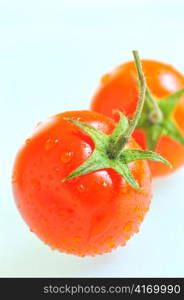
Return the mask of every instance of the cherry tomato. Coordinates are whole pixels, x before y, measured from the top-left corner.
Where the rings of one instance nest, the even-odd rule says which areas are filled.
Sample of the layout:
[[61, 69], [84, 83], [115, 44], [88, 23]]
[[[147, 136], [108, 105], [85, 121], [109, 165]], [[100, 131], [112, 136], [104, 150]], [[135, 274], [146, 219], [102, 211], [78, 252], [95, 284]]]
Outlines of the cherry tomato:
[[[141, 186], [141, 190], [135, 190], [126, 182], [122, 176], [112, 169], [106, 169], [100, 170], [64, 181], [63, 179], [86, 160], [92, 153], [94, 149], [94, 144], [89, 136], [82, 131], [79, 127], [63, 118], [69, 117], [74, 120], [79, 120], [93, 126], [104, 133], [109, 134], [113, 131], [115, 124], [113, 120], [98, 113], [89, 111], [74, 111], [55, 115], [39, 125], [17, 154], [13, 171], [13, 191], [17, 206], [24, 219], [32, 231], [48, 245], [63, 252], [81, 256], [101, 254], [110, 251], [119, 245], [125, 245], [126, 241], [136, 232], [138, 232], [139, 226], [148, 210], [151, 197], [151, 180], [149, 167], [145, 160], [136, 161], [129, 164], [132, 174]], [[132, 138], [126, 147], [137, 149], [140, 148]]]
[[[113, 114], [113, 110], [119, 109], [128, 117], [132, 116], [135, 110], [138, 98], [138, 92], [136, 84], [136, 72], [134, 62], [128, 62], [119, 66], [110, 73], [104, 75], [101, 79], [100, 85], [93, 98], [91, 106], [92, 110], [102, 113], [117, 120], [117, 114]], [[181, 89], [184, 87], [184, 76], [181, 74], [170, 65], [152, 60], [142, 60], [143, 69], [147, 82], [147, 84], [152, 94], [156, 99], [161, 100]], [[167, 159], [171, 163], [173, 167], [172, 169], [165, 165], [164, 164], [151, 161], [149, 162], [153, 176], [158, 176], [167, 174], [184, 164], [184, 146], [179, 143], [168, 135], [162, 135], [159, 139], [155, 149], [156, 153], [157, 152]], [[184, 99], [182, 96], [181, 99], [177, 104], [173, 113], [174, 122], [182, 134], [184, 135]], [[136, 129], [133, 136], [143, 149], [147, 149], [147, 141], [143, 131]]]

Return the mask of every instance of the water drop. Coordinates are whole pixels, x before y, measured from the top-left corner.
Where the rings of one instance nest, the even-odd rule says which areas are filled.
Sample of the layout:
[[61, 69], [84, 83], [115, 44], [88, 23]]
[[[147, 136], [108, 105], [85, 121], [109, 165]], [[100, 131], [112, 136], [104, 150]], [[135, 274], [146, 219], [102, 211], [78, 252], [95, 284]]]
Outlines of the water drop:
[[53, 169], [55, 172], [59, 172], [60, 169], [57, 167], [53, 167]]
[[125, 238], [126, 242], [127, 241], [130, 239], [131, 235], [126, 235]]
[[63, 153], [60, 157], [60, 160], [64, 163], [70, 162], [72, 158], [73, 154], [73, 152], [67, 152]]
[[85, 186], [82, 184], [80, 184], [77, 188], [78, 192], [79, 190], [80, 192], [85, 190]]
[[96, 248], [92, 248], [92, 250], [94, 254], [98, 254], [98, 249]]
[[108, 184], [106, 182], [103, 182], [102, 184], [105, 188]]
[[142, 207], [141, 209], [138, 205], [134, 210], [135, 213], [139, 213], [142, 212]]
[[125, 226], [124, 228], [124, 232], [130, 232], [131, 231], [133, 226], [132, 227], [132, 222], [128, 222]]
[[48, 141], [45, 142], [45, 147], [44, 145], [45, 151], [49, 151], [50, 150], [55, 146], [55, 142], [51, 139], [50, 138], [46, 140]]
[[149, 207], [148, 207], [143, 210], [146, 212], [150, 211], [149, 210]]
[[107, 245], [111, 248], [115, 247], [115, 243], [113, 242], [111, 242]]
[[143, 215], [139, 215], [138, 217], [138, 221], [141, 222], [144, 220], [144, 216]]
[[124, 247], [126, 244], [126, 240], [122, 242], [121, 242], [120, 246]]
[[104, 241], [107, 246], [111, 248], [115, 246], [115, 244], [112, 238], [110, 237], [109, 237], [104, 240]]
[[40, 181], [35, 178], [34, 178], [32, 179], [31, 180], [31, 184], [34, 189], [39, 190], [40, 190], [41, 186]]
[[103, 75], [100, 80], [102, 84], [103, 83], [107, 83], [109, 81], [110, 77], [111, 77], [109, 73], [107, 73]]
[[17, 181], [17, 179], [15, 175], [12, 176], [12, 182], [11, 180], [12, 184], [15, 184]]
[[139, 229], [138, 226], [135, 230], [135, 233], [139, 233]]
[[30, 140], [29, 138], [25, 140], [25, 143], [28, 144], [31, 142], [31, 138]]

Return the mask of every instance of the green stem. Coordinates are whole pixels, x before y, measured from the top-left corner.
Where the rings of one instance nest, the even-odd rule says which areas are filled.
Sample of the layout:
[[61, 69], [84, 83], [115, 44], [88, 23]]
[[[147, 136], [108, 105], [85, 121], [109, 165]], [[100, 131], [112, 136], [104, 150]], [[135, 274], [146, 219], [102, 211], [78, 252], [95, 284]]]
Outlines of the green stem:
[[149, 100], [153, 107], [153, 109], [150, 114], [149, 118], [152, 122], [153, 123], [160, 123], [163, 119], [163, 115], [159, 107], [157, 102], [153, 96], [152, 95], [150, 91], [147, 86], [146, 92], [146, 96], [148, 100]]
[[133, 52], [134, 60], [136, 66], [137, 74], [138, 72], [139, 84], [140, 91], [139, 94], [139, 98], [136, 110], [133, 117], [130, 120], [128, 129], [123, 133], [118, 136], [118, 138], [109, 145], [108, 154], [110, 158], [114, 158], [118, 157], [119, 154], [124, 146], [125, 146], [133, 132], [136, 127], [141, 115], [144, 104], [145, 97], [146, 91], [146, 83], [143, 71], [142, 72], [142, 67], [138, 51], [135, 50], [131, 52]]

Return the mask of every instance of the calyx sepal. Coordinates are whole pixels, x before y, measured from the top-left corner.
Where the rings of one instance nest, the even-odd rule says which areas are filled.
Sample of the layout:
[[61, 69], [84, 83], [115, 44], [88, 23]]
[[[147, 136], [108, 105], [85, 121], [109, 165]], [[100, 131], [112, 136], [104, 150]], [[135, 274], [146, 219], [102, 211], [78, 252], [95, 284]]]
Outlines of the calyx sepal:
[[[184, 145], [184, 137], [181, 132], [176, 122], [173, 117], [173, 114], [176, 106], [179, 101], [184, 94], [184, 88], [165, 98], [160, 100], [155, 98], [150, 94], [150, 90], [146, 94], [146, 98], [142, 114], [137, 126], [138, 129], [142, 129], [144, 131], [148, 145], [148, 149], [154, 151], [159, 140], [161, 136], [168, 136], [175, 140], [182, 145]], [[149, 96], [154, 101], [157, 107], [161, 114], [162, 118], [158, 121], [153, 119], [154, 113], [151, 117], [151, 112], [155, 113], [149, 98]]]
[[134, 149], [122, 149], [116, 158], [112, 158], [109, 154], [109, 144], [110, 146], [113, 140], [115, 142], [119, 135], [126, 131], [128, 127], [129, 122], [127, 118], [119, 111], [120, 119], [114, 130], [111, 135], [105, 134], [91, 126], [87, 124], [73, 119], [65, 118], [68, 121], [74, 124], [78, 127], [90, 137], [94, 143], [95, 148], [93, 152], [89, 158], [81, 165], [76, 169], [69, 174], [64, 180], [65, 181], [75, 177], [84, 175], [98, 170], [111, 168], [120, 174], [129, 184], [133, 188], [137, 190], [141, 190], [139, 184], [134, 178], [128, 165], [130, 163], [139, 160], [152, 160], [164, 163], [170, 166], [170, 163], [158, 154], [154, 152]]

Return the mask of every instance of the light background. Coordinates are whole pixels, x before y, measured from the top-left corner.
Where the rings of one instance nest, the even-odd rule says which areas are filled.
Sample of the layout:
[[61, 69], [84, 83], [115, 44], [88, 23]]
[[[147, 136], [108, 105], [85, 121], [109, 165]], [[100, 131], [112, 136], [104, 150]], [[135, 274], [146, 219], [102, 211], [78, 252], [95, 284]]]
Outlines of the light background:
[[141, 228], [141, 232], [130, 240], [125, 248], [120, 248], [109, 254], [92, 258], [81, 258], [52, 251], [30, 232], [18, 213], [13, 200], [11, 189], [11, 171], [14, 158], [18, 148], [38, 121], [43, 120], [49, 116], [62, 111], [78, 109], [87, 109], [92, 94], [97, 85], [100, 76], [122, 62], [132, 58], [131, 50], [135, 48], [139, 50], [142, 57], [155, 59], [171, 63], [181, 71], [184, 71], [184, 1], [174, 0], [144, 0], [111, 1], [93, 0], [89, 1], [35, 0], [28, 1], [20, 0], [0, 0], [0, 151], [0, 277], [91, 277], [139, 277], [184, 276], [184, 200], [183, 191], [184, 167], [174, 174], [154, 182], [154, 196], [151, 208]]

